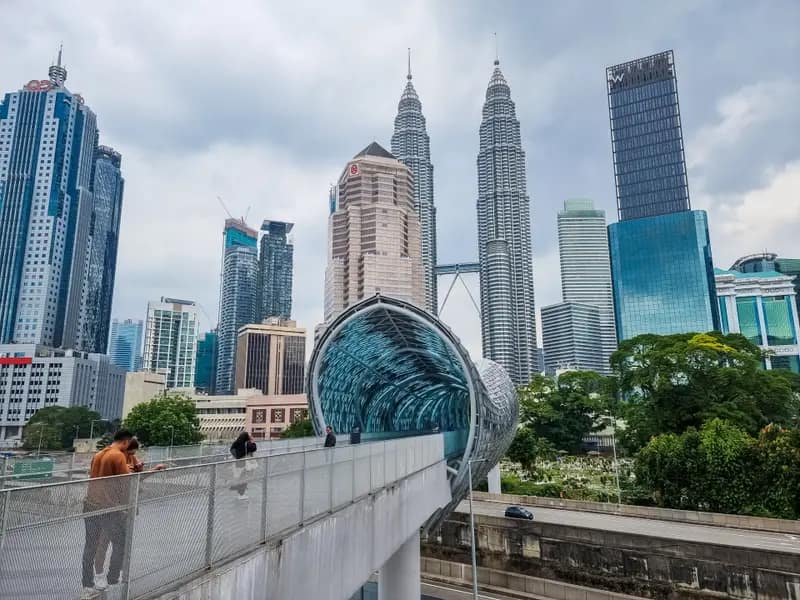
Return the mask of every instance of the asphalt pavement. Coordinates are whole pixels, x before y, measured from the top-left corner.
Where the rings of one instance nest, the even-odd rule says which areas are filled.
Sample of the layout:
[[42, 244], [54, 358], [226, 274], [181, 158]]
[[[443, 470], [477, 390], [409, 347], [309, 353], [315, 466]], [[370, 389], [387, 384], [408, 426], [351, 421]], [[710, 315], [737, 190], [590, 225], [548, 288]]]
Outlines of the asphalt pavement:
[[[796, 535], [721, 527], [678, 522], [563, 509], [526, 506], [534, 515], [534, 521], [613, 532], [648, 536], [648, 537], [762, 550], [786, 552], [800, 554], [800, 536]], [[503, 517], [508, 504], [488, 501], [473, 501], [476, 514]], [[465, 501], [460, 504], [456, 511], [469, 514], [469, 503]]]

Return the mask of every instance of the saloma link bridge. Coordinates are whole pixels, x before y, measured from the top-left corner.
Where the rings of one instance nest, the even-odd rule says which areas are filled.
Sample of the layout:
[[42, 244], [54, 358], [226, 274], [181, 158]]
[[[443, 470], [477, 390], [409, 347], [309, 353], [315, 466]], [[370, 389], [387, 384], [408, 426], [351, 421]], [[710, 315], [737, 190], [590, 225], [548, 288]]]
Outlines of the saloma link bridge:
[[[37, 486], [9, 487], [0, 491], [0, 599], [77, 599], [81, 593], [81, 558], [85, 535], [84, 519], [102, 513], [121, 512], [126, 523], [121, 583], [97, 595], [98, 600], [139, 599], [214, 600], [224, 598], [278, 600], [348, 600], [378, 570], [380, 599], [415, 600], [420, 599], [420, 531], [439, 526], [468, 493], [470, 474], [475, 481], [485, 478], [513, 440], [518, 410], [514, 387], [504, 369], [491, 361], [473, 362], [455, 335], [436, 318], [408, 303], [377, 295], [350, 308], [333, 321], [314, 347], [308, 371], [307, 388], [315, 430], [320, 435], [329, 424], [342, 438], [358, 427], [363, 443], [329, 449], [306, 447], [240, 461], [227, 460], [91, 481], [83, 480]], [[124, 491], [127, 501], [95, 513], [84, 513], [84, 499], [89, 485]]]

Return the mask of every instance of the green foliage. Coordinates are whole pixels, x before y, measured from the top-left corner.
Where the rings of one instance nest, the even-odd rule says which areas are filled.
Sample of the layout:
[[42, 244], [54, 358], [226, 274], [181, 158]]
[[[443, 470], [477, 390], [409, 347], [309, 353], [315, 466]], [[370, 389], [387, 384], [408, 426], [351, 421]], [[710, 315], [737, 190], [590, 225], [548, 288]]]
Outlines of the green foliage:
[[105, 432], [96, 444], [96, 448], [98, 451], [103, 449], [109, 446], [113, 441], [113, 434], [110, 432]]
[[800, 377], [786, 371], [761, 369], [762, 351], [741, 335], [712, 332], [707, 334], [643, 335], [622, 342], [611, 358], [617, 389], [622, 400], [621, 414], [628, 426], [620, 442], [632, 452], [644, 447], [652, 437], [665, 433], [681, 434], [689, 428], [699, 429], [705, 421], [717, 418], [724, 419], [752, 436], [769, 423], [788, 425], [796, 421], [800, 412]]
[[194, 402], [183, 394], [173, 393], [162, 396], [158, 396], [147, 402], [141, 403], [132, 409], [122, 424], [123, 428], [127, 429], [136, 435], [142, 445], [186, 445], [199, 443], [204, 437], [200, 432], [200, 424], [197, 416]]
[[[583, 437], [602, 428], [598, 416], [606, 413], [612, 408], [612, 381], [592, 371], [569, 371], [556, 378], [539, 375], [534, 376], [530, 384], [521, 388], [518, 393], [520, 405], [520, 429], [517, 435], [515, 454], [519, 457], [530, 456], [534, 450], [541, 448], [546, 455], [552, 449], [576, 453], [581, 450]], [[533, 449], [523, 452], [523, 444], [533, 445]], [[515, 459], [522, 463], [526, 461]]]
[[721, 419], [711, 419], [699, 431], [692, 428], [680, 435], [670, 433], [656, 436], [636, 456], [636, 474], [638, 482], [652, 491], [654, 500], [658, 506], [717, 512], [764, 515], [796, 519], [800, 514], [800, 432], [772, 426], [765, 428], [756, 440], [742, 429]]
[[[35, 439], [26, 440], [33, 435], [28, 431], [31, 426], [39, 424], [45, 425], [53, 430], [57, 439], [52, 441], [46, 447], [43, 440], [43, 447], [62, 450], [72, 448], [74, 438], [79, 437], [89, 437], [91, 430], [96, 434], [102, 433], [108, 429], [110, 425], [107, 421], [101, 421], [101, 414], [82, 406], [69, 407], [53, 406], [40, 409], [30, 418], [23, 435], [25, 445], [32, 444], [34, 448], [38, 447], [39, 437], [38, 429], [34, 435]], [[95, 421], [93, 429], [91, 421]]]
[[292, 438], [311, 437], [315, 435], [312, 423], [310, 419], [306, 419], [300, 420], [294, 422], [281, 433], [281, 438]]
[[28, 449], [35, 450], [39, 448], [51, 450], [59, 450], [63, 449], [60, 432], [58, 428], [43, 422], [40, 422], [26, 425], [23, 431], [23, 448]]

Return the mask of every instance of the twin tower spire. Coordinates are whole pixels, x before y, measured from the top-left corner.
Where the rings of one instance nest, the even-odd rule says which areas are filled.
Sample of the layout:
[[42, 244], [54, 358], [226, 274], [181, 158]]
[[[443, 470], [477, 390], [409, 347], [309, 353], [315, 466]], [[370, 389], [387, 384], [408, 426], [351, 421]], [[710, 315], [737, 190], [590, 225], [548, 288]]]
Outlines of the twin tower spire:
[[[478, 161], [478, 251], [480, 270], [483, 356], [502, 365], [516, 384], [526, 384], [540, 369], [537, 347], [531, 243], [530, 199], [526, 189], [525, 155], [522, 148], [519, 123], [508, 85], [499, 67], [496, 33], [494, 69], [487, 88], [480, 133]], [[425, 276], [426, 309], [433, 314], [437, 314], [438, 296], [436, 269], [437, 255], [436, 214], [430, 144], [421, 104], [412, 83], [411, 52], [409, 47], [407, 83], [399, 102], [391, 144], [393, 155], [409, 167], [414, 177], [414, 205], [420, 220], [423, 269]]]

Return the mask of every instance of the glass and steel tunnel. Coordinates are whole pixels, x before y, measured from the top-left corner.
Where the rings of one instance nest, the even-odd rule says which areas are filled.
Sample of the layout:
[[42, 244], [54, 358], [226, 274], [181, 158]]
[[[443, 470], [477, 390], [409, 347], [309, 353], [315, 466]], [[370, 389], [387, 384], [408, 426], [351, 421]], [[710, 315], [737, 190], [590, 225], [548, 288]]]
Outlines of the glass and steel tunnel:
[[338, 435], [347, 435], [356, 427], [360, 428], [362, 441], [368, 441], [441, 432], [444, 437], [453, 501], [439, 516], [444, 515], [466, 496], [468, 489], [467, 462], [472, 461], [473, 481], [480, 481], [505, 453], [513, 438], [517, 423], [518, 406], [514, 387], [504, 368], [488, 360], [472, 361], [457, 337], [438, 319], [411, 304], [385, 296], [377, 295], [350, 307], [331, 323], [316, 343], [309, 365], [307, 387], [313, 423], [319, 435], [329, 424]]

